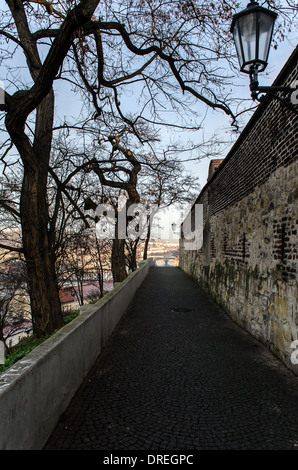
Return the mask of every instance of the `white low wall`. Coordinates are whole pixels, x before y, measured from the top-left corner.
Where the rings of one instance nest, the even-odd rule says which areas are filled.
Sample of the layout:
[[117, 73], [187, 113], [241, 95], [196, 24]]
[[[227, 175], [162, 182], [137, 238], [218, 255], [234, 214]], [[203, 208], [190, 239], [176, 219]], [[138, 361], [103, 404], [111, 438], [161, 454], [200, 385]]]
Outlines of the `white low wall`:
[[60, 330], [0, 376], [0, 450], [37, 450], [42, 449], [61, 416], [81, 384], [84, 378], [100, 354], [109, 337], [129, 305], [136, 291], [144, 281], [153, 260], [147, 260], [123, 282], [115, 286], [114, 290], [107, 294], [100, 300], [92, 305], [83, 306], [79, 316]]

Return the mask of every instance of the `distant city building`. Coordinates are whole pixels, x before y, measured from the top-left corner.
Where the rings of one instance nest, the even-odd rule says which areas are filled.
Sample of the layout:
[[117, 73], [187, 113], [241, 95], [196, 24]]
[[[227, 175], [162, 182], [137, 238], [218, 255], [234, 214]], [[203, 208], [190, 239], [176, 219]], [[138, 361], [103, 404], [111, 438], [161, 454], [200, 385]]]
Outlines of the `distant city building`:
[[[60, 289], [59, 294], [62, 310], [63, 313], [69, 313], [74, 312], [80, 308], [79, 300], [79, 290], [78, 286], [71, 286]], [[100, 296], [100, 287], [97, 281], [87, 283], [82, 285], [83, 293], [83, 299], [87, 303], [93, 299]], [[103, 293], [105, 294], [113, 289], [113, 281], [105, 281], [103, 284]]]
[[32, 335], [33, 331], [33, 326], [31, 321], [26, 319], [20, 322], [16, 322], [5, 326], [3, 330], [3, 335], [6, 343], [9, 348], [13, 347], [14, 346], [19, 343], [22, 339], [26, 338], [31, 335]]

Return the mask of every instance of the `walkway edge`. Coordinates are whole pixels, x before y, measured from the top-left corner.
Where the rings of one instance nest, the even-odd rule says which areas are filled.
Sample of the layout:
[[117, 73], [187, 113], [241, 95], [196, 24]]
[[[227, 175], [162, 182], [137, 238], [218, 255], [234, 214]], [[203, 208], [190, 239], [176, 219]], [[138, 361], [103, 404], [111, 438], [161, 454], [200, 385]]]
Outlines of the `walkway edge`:
[[141, 263], [139, 268], [128, 276], [126, 280], [116, 285], [114, 289], [93, 305], [83, 306], [79, 316], [60, 330], [0, 376], [0, 450], [35, 450], [42, 449], [62, 414], [66, 409], [72, 398], [103, 349], [108, 339], [129, 305], [135, 293], [146, 277], [153, 262], [151, 259]]

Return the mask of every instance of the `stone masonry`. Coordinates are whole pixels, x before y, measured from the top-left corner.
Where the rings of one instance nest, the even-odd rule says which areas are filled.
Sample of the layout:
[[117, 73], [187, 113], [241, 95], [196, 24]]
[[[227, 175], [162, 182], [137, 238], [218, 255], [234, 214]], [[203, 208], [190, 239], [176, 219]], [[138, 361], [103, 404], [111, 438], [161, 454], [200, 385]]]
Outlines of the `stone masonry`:
[[[182, 234], [180, 246], [180, 267], [199, 282], [204, 289], [208, 290], [212, 297], [236, 322], [261, 341], [291, 369], [298, 375], [298, 365], [293, 362], [294, 342], [298, 338], [297, 287], [297, 270], [298, 172], [297, 156], [298, 152], [297, 114], [281, 106], [277, 99], [259, 106], [230, 152], [211, 176], [196, 200], [196, 204], [202, 204], [204, 215], [203, 244], [200, 250], [187, 250], [183, 236], [187, 238], [187, 234]], [[297, 69], [298, 48], [296, 48], [273, 85], [290, 85], [297, 79]]]

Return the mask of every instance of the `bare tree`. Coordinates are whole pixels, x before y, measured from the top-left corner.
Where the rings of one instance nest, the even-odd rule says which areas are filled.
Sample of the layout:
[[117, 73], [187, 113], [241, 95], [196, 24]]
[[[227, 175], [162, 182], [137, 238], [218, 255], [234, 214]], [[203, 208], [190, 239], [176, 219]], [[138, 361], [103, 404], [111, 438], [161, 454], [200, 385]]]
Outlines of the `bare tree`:
[[144, 173], [145, 178], [142, 183], [141, 195], [142, 193], [142, 202], [147, 208], [156, 207], [156, 214], [152, 209], [148, 211], [147, 220], [147, 231], [144, 245], [143, 260], [147, 259], [148, 246], [151, 238], [151, 231], [155, 215], [160, 211], [166, 208], [171, 209], [178, 205], [183, 205], [192, 203], [195, 199], [198, 193], [200, 187], [197, 178], [187, 173], [181, 163], [174, 160], [168, 160], [164, 156], [161, 160], [154, 158], [150, 166], [145, 168]]
[[[24, 320], [30, 318], [30, 308], [28, 294], [26, 274], [24, 263], [18, 260], [17, 262], [12, 263], [12, 261], [8, 262], [4, 260], [0, 266], [0, 280], [1, 284], [0, 301], [0, 340], [4, 343], [6, 352], [10, 351], [7, 342], [8, 338], [14, 335], [19, 329]], [[4, 334], [5, 329], [9, 328], [8, 334]]]
[[[182, 116], [185, 110], [193, 110], [194, 99], [213, 109], [221, 111], [235, 120], [231, 100], [222, 86], [223, 81], [230, 82], [222, 66], [227, 61], [232, 69], [233, 63], [229, 49], [230, 38], [227, 25], [236, 5], [237, 1], [189, 2], [142, 1], [100, 2], [96, 0], [59, 0], [50, 2], [46, 0], [6, 0], [7, 9], [1, 12], [0, 35], [7, 43], [1, 62], [9, 67], [5, 95], [5, 103], [0, 103], [0, 111], [4, 111], [4, 124], [8, 135], [1, 159], [6, 164], [10, 150], [17, 150], [23, 165], [22, 186], [19, 209], [22, 231], [22, 249], [26, 260], [32, 312], [36, 335], [43, 336], [52, 332], [63, 324], [55, 266], [55, 249], [56, 237], [54, 226], [50, 224], [48, 196], [48, 177], [55, 117], [54, 86], [56, 81], [67, 80], [89, 100], [90, 104], [88, 111], [94, 120], [100, 117], [105, 121], [112, 119], [122, 120], [138, 134], [137, 123], [147, 122], [164, 123], [162, 112], [170, 108]], [[125, 101], [123, 90], [135, 85], [144, 85], [141, 91], [142, 102], [141, 109], [132, 116], [123, 112], [119, 99]], [[24, 53], [26, 71], [22, 74], [9, 65], [16, 51]], [[182, 119], [181, 127], [188, 124]], [[65, 191], [65, 185], [59, 189]]]

